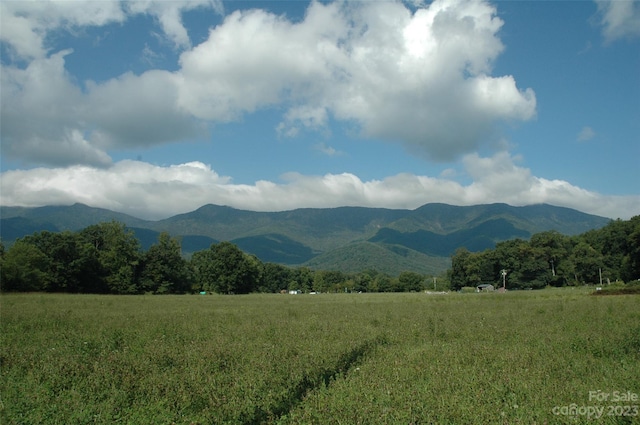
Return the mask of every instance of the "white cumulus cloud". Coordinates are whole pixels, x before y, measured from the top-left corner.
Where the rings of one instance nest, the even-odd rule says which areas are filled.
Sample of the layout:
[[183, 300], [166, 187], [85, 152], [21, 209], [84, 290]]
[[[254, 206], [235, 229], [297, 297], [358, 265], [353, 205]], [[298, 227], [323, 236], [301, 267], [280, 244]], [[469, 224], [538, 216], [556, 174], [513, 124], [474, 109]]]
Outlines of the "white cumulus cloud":
[[25, 59], [44, 58], [49, 48], [45, 41], [48, 33], [59, 29], [72, 30], [76, 28], [90, 26], [100, 26], [115, 22], [122, 22], [127, 18], [118, 1], [72, 0], [52, 0], [50, 1], [0, 1], [0, 24], [2, 28], [0, 32], [0, 40], [8, 44], [12, 48], [12, 53], [18, 57]]
[[191, 42], [187, 30], [184, 26], [182, 20], [182, 14], [183, 12], [200, 8], [209, 8], [214, 9], [217, 13], [222, 14], [223, 10], [222, 0], [190, 0], [186, 1], [168, 0], [131, 0], [124, 3], [124, 9], [131, 14], [149, 14], [153, 16], [157, 19], [166, 35], [174, 44], [178, 48], [190, 48]]
[[159, 166], [137, 161], [121, 161], [108, 168], [95, 168], [84, 166], [5, 171], [0, 176], [0, 205], [37, 206], [81, 202], [92, 206], [106, 208], [144, 218], [157, 219], [194, 210], [203, 205], [210, 203], [257, 211], [279, 211], [305, 207], [361, 206], [412, 209], [431, 202], [465, 205], [505, 202], [515, 206], [544, 203], [573, 208], [578, 210], [607, 217], [627, 219], [640, 213], [640, 196], [609, 196], [589, 191], [560, 180], [549, 180], [534, 176], [529, 169], [517, 165], [520, 159], [501, 152], [489, 157], [481, 157], [476, 154], [466, 155], [463, 162], [467, 174], [473, 179], [472, 183], [464, 185], [444, 175], [437, 177], [402, 174], [387, 177], [381, 180], [363, 181], [352, 173], [317, 175], [305, 175], [294, 172], [283, 175], [281, 182], [258, 181], [253, 184], [235, 184], [230, 177], [218, 175], [210, 166], [197, 162], [168, 166]]
[[601, 21], [600, 22], [606, 42], [611, 42], [619, 39], [640, 37], [640, 3], [636, 0], [596, 0]]
[[177, 104], [178, 92], [175, 74], [160, 70], [152, 70], [139, 75], [128, 73], [99, 84], [87, 82], [87, 94], [83, 100], [86, 104], [85, 122], [94, 124], [90, 137], [95, 146], [105, 150], [117, 148], [143, 147], [192, 138], [204, 133], [204, 127], [192, 116], [179, 108]]
[[166, 71], [154, 70], [138, 75], [128, 73], [102, 83], [86, 82], [84, 91], [75, 84], [65, 69], [65, 56], [73, 54], [72, 50], [65, 50], [45, 58], [35, 59], [24, 69], [13, 66], [2, 66], [0, 74], [2, 90], [0, 94], [2, 153], [32, 163], [57, 166], [78, 164], [108, 166], [111, 162], [108, 150], [123, 148], [144, 147], [193, 138], [207, 133], [206, 126], [177, 106], [178, 90], [175, 75]]
[[[2, 151], [10, 157], [37, 164], [64, 165], [108, 165], [111, 150], [188, 140], [200, 135], [211, 125], [237, 120], [260, 109], [275, 107], [285, 112], [273, 131], [292, 138], [304, 130], [325, 132], [331, 121], [347, 123], [364, 137], [403, 143], [410, 152], [439, 160], [451, 160], [473, 151], [489, 139], [497, 121], [526, 121], [536, 114], [536, 97], [532, 89], [519, 89], [513, 75], [492, 76], [492, 63], [504, 48], [497, 34], [502, 25], [494, 7], [483, 0], [437, 0], [414, 11], [400, 2], [311, 2], [302, 21], [296, 21], [259, 9], [233, 12], [210, 31], [208, 39], [193, 48], [181, 19], [181, 12], [203, 6], [222, 11], [220, 2], [205, 0], [183, 1], [84, 2], [78, 1], [2, 2], [3, 39], [21, 59], [28, 61], [27, 66], [2, 65]], [[177, 71], [151, 70], [138, 75], [127, 73], [99, 83], [77, 81], [65, 68], [65, 56], [73, 54], [69, 49], [51, 53], [46, 36], [53, 30], [120, 22], [140, 12], [156, 16], [166, 36], [182, 51]]]
[[2, 89], [0, 93], [0, 117], [2, 124], [0, 128], [2, 153], [11, 156], [54, 165], [83, 164], [98, 166], [108, 166], [111, 162], [110, 157], [102, 150], [93, 145], [87, 140], [82, 116], [86, 113], [85, 97], [79, 88], [72, 83], [64, 68], [64, 57], [72, 51], [61, 51], [47, 58], [35, 59], [24, 69], [3, 65], [0, 74], [0, 85]]
[[326, 122], [329, 115], [339, 120], [357, 123], [363, 136], [402, 142], [411, 150], [437, 159], [448, 160], [475, 149], [490, 133], [494, 123], [503, 120], [527, 120], [535, 116], [536, 100], [533, 90], [518, 88], [512, 76], [491, 77], [492, 62], [504, 49], [497, 35], [502, 24], [494, 8], [485, 2], [473, 0], [436, 0], [425, 8], [412, 12], [404, 4], [395, 2], [311, 3], [303, 21], [297, 23], [261, 10], [236, 11], [210, 33], [209, 39], [181, 56], [181, 106], [200, 118], [217, 121], [228, 121], [269, 106], [293, 103], [278, 128], [281, 134], [295, 136], [302, 126], [316, 128]]
[[207, 7], [222, 13], [223, 9], [221, 0], [128, 0], [124, 1], [108, 0], [104, 1], [88, 0], [47, 0], [43, 1], [0, 1], [0, 40], [8, 44], [16, 56], [23, 59], [43, 58], [51, 48], [47, 43], [47, 35], [56, 30], [72, 31], [84, 27], [98, 27], [113, 23], [122, 23], [132, 16], [138, 14], [149, 14], [155, 17], [161, 26], [165, 35], [178, 47], [189, 47], [191, 43], [182, 21], [182, 12]]

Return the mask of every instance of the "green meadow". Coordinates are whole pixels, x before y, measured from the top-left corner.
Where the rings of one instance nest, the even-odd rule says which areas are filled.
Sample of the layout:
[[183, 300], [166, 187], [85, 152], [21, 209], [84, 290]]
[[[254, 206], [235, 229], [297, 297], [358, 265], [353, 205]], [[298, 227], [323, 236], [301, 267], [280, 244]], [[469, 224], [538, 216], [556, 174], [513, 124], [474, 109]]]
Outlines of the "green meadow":
[[135, 296], [38, 294], [4, 294], [0, 299], [0, 424], [17, 424], [473, 424], [640, 423], [640, 300], [637, 295], [593, 296], [584, 288], [478, 294], [289, 294]]

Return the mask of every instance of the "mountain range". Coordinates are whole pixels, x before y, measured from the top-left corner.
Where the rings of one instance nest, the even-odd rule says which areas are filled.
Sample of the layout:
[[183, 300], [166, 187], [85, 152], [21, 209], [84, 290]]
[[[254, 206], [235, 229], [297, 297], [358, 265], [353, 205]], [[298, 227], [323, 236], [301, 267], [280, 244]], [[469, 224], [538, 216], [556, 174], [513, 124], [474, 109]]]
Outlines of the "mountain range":
[[229, 241], [266, 262], [350, 272], [372, 269], [395, 275], [405, 270], [437, 275], [449, 267], [451, 254], [459, 247], [465, 247], [472, 252], [494, 247], [497, 242], [515, 238], [527, 239], [534, 233], [551, 230], [570, 235], [578, 234], [605, 226], [611, 219], [587, 214], [571, 209], [544, 204], [516, 207], [503, 204], [464, 206], [431, 203], [413, 210], [357, 207], [322, 208], [307, 208], [278, 212], [256, 212], [215, 205], [206, 205], [194, 211], [155, 221], [149, 221], [113, 211], [76, 204], [70, 206], [20, 207], [0, 207], [0, 235], [4, 244], [9, 246], [18, 238], [44, 230], [50, 231], [79, 230], [96, 223], [115, 220], [123, 223], [134, 232], [145, 250], [155, 242], [160, 232], [165, 231], [180, 238], [183, 251], [186, 255], [207, 248], [213, 243]]

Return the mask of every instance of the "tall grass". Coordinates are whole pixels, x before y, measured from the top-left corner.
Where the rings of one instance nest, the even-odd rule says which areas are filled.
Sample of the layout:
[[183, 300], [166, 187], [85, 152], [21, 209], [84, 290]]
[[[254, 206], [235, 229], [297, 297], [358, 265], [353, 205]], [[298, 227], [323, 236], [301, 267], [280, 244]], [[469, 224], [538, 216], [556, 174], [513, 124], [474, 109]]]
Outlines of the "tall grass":
[[[133, 424], [366, 423], [587, 423], [585, 416], [553, 415], [554, 406], [612, 404], [589, 399], [589, 391], [640, 393], [640, 305], [637, 296], [594, 297], [577, 290], [547, 290], [500, 294], [357, 294], [210, 296], [111, 296], [28, 294], [2, 296], [0, 320], [1, 424], [129, 423]], [[627, 423], [639, 417], [602, 417], [598, 423]]]

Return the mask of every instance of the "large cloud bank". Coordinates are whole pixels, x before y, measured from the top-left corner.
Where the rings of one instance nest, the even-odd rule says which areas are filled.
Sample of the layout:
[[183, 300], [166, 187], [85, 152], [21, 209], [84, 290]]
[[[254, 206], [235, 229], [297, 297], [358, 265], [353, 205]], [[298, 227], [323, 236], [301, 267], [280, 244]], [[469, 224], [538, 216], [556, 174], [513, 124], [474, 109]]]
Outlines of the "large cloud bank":
[[[93, 2], [2, 2], [2, 37], [20, 65], [2, 65], [2, 154], [34, 164], [61, 166], [79, 164], [104, 167], [112, 165], [111, 151], [126, 148], [137, 148], [203, 137], [210, 125], [233, 121], [264, 108], [276, 107], [283, 110], [282, 119], [273, 130], [284, 136], [296, 135], [302, 128], [316, 130], [326, 127], [331, 120], [352, 125], [360, 136], [402, 143], [410, 152], [437, 160], [452, 160], [473, 151], [490, 138], [497, 122], [530, 120], [536, 114], [536, 99], [533, 90], [519, 88], [511, 75], [492, 76], [492, 63], [504, 48], [497, 35], [502, 25], [494, 7], [482, 0], [438, 0], [415, 10], [399, 2], [359, 2], [311, 3], [299, 23], [260, 9], [233, 12], [209, 32], [208, 39], [193, 47], [181, 22], [181, 12], [200, 6], [221, 10], [220, 4], [207, 1]], [[74, 54], [72, 50], [49, 51], [46, 36], [55, 30], [120, 22], [140, 12], [155, 15], [167, 38], [181, 51], [177, 71], [155, 69], [139, 74], [128, 73], [103, 81], [76, 81], [64, 66], [66, 57]]]
[[77, 202], [127, 213], [140, 218], [157, 219], [193, 210], [205, 204], [210, 203], [257, 211], [278, 211], [306, 207], [363, 206], [412, 209], [429, 202], [440, 202], [458, 205], [469, 205], [498, 202], [520, 205], [546, 203], [574, 208], [586, 212], [612, 218], [629, 218], [640, 213], [640, 196], [605, 196], [573, 186], [565, 181], [549, 180], [533, 176], [528, 169], [517, 165], [518, 160], [504, 151], [490, 157], [479, 157], [476, 153], [464, 157], [463, 162], [473, 183], [464, 185], [444, 177], [434, 177], [400, 174], [380, 180], [364, 181], [349, 173], [314, 176], [293, 173], [282, 176], [283, 182], [259, 181], [252, 185], [234, 184], [231, 178], [219, 175], [207, 165], [198, 162], [162, 167], [136, 161], [122, 161], [107, 169], [78, 166], [63, 168], [7, 171], [2, 175], [0, 203], [4, 205], [39, 206], [53, 204], [71, 204]]
[[[484, 158], [473, 152], [498, 138], [496, 124], [531, 120], [536, 114], [536, 96], [532, 89], [519, 87], [512, 75], [494, 75], [493, 64], [504, 48], [498, 35], [503, 23], [497, 16], [495, 7], [483, 0], [437, 0], [420, 7], [392, 1], [311, 3], [302, 18], [295, 20], [258, 9], [232, 12], [195, 44], [183, 23], [183, 13], [197, 9], [223, 16], [223, 4], [216, 0], [156, 0], [134, 1], [0, 1], [0, 40], [7, 56], [0, 66], [0, 152], [6, 157], [38, 168], [2, 172], [0, 204], [34, 206], [80, 202], [153, 219], [189, 211], [209, 202], [262, 211], [354, 205], [410, 209], [432, 201], [461, 205], [498, 202], [520, 205], [545, 202], [614, 218], [627, 218], [640, 212], [639, 196], [607, 196], [581, 189], [566, 182], [535, 177], [506, 151]], [[163, 144], [209, 138], [211, 127], [238, 120], [268, 108], [282, 113], [273, 126], [274, 134], [287, 138], [309, 131], [332, 135], [331, 123], [344, 124], [349, 134], [402, 144], [410, 153], [443, 162], [461, 158], [464, 172], [472, 183], [464, 185], [450, 178], [401, 174], [367, 182], [350, 173], [315, 176], [291, 172], [278, 181], [258, 181], [253, 184], [237, 184], [200, 161], [162, 167], [137, 161], [113, 161], [112, 154], [125, 150], [142, 150]], [[138, 15], [152, 16], [165, 40], [180, 57], [174, 68], [113, 75], [99, 81], [78, 80], [66, 65], [74, 50], [53, 44], [60, 32], [81, 33], [84, 28], [123, 24]], [[638, 2], [597, 1], [603, 34], [607, 41], [638, 36]], [[341, 153], [321, 142], [315, 148], [333, 156]]]

